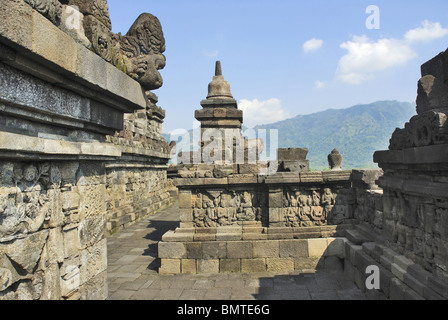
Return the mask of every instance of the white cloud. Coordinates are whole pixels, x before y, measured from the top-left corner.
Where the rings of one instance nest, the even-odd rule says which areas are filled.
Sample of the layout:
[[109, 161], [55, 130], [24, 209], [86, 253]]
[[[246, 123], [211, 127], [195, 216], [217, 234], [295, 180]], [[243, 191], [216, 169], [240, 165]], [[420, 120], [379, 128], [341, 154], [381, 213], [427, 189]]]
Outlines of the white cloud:
[[323, 43], [323, 40], [314, 38], [307, 41], [303, 44], [303, 50], [305, 53], [309, 53], [314, 52], [318, 50], [322, 47]]
[[215, 58], [219, 56], [219, 51], [217, 50], [213, 50], [215, 51], [203, 51], [204, 56], [206, 56], [208, 58]]
[[352, 40], [342, 43], [340, 47], [347, 50], [349, 52], [341, 58], [339, 62], [338, 68], [336, 73], [338, 78], [345, 82], [353, 84], [358, 84], [372, 78], [375, 72], [381, 71], [393, 67], [403, 65], [415, 57], [416, 53], [412, 49], [405, 41], [394, 39], [381, 39], [377, 41], [373, 41], [366, 36], [354, 36]]
[[405, 40], [410, 42], [429, 41], [447, 36], [448, 34], [448, 29], [443, 28], [439, 22], [433, 22], [425, 20], [420, 27], [408, 31], [405, 35]]
[[443, 37], [448, 35], [448, 29], [443, 28], [439, 22], [435, 23], [425, 20], [420, 27], [408, 31], [402, 39], [385, 38], [375, 41], [370, 39], [366, 36], [355, 36], [349, 41], [343, 43], [339, 46], [348, 52], [340, 59], [336, 73], [337, 78], [347, 83], [354, 84], [359, 84], [374, 77], [376, 72], [388, 69], [394, 67], [404, 65], [417, 56], [416, 52], [411, 47], [415, 42], [429, 41]]
[[326, 88], [327, 82], [325, 81], [316, 81], [315, 84], [314, 83], [316, 89], [323, 89], [325, 86]]
[[273, 123], [279, 121], [287, 119], [291, 117], [289, 113], [285, 110], [283, 108], [280, 100], [276, 98], [274, 98], [264, 101], [260, 101], [257, 99], [250, 100], [244, 99], [240, 100], [238, 105], [239, 109], [243, 110], [243, 124], [248, 127], [253, 127], [257, 125]]

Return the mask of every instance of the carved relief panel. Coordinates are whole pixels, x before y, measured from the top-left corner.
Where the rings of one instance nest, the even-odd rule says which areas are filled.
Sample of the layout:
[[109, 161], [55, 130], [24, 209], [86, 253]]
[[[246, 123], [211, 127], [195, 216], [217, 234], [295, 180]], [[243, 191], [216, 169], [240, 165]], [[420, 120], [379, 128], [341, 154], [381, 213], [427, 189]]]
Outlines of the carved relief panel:
[[293, 227], [305, 227], [318, 226], [330, 224], [339, 224], [344, 223], [345, 219], [349, 218], [349, 214], [348, 199], [347, 195], [340, 193], [336, 193], [329, 188], [319, 189], [311, 189], [289, 188], [284, 191], [282, 215], [286, 226]]
[[262, 222], [266, 220], [267, 211], [266, 196], [260, 192], [249, 190], [247, 191], [233, 190], [224, 189], [226, 190], [198, 190], [192, 195], [193, 217], [193, 222], [196, 227], [207, 227], [228, 226], [240, 224], [245, 221]]

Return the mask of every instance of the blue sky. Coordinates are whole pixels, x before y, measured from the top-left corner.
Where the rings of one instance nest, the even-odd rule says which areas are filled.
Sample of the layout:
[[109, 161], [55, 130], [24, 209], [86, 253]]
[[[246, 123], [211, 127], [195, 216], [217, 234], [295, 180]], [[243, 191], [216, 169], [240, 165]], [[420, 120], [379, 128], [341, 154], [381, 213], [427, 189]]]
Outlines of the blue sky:
[[[309, 114], [332, 108], [345, 108], [358, 104], [370, 103], [379, 100], [415, 101], [418, 81], [420, 74], [420, 65], [448, 48], [448, 0], [415, 1], [343, 0], [292, 1], [288, 0], [206, 0], [108, 0], [113, 32], [125, 34], [140, 13], [148, 12], [158, 17], [161, 22], [165, 36], [167, 65], [161, 72], [164, 79], [164, 86], [155, 92], [159, 97], [159, 104], [167, 113], [164, 125], [164, 133], [177, 129], [191, 129], [194, 121], [194, 110], [201, 108], [200, 103], [207, 96], [207, 87], [213, 76], [215, 60], [221, 60], [224, 78], [230, 82], [233, 95], [244, 112], [244, 123], [249, 126], [274, 122], [299, 115]], [[372, 16], [373, 11], [365, 12], [370, 5], [376, 6], [380, 15]], [[366, 20], [374, 24], [379, 20], [379, 29], [366, 28]]]

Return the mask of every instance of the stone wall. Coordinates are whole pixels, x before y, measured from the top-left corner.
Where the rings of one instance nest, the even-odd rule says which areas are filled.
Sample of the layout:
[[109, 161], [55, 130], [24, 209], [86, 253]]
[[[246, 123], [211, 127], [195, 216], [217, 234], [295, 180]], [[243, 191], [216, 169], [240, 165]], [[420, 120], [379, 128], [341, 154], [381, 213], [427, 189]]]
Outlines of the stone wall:
[[448, 209], [447, 168], [446, 168], [448, 144], [446, 133], [448, 109], [448, 75], [447, 71], [448, 59], [448, 50], [422, 65], [421, 69], [422, 77], [418, 84], [417, 115], [411, 118], [403, 129], [397, 129], [391, 138], [389, 150], [376, 152], [374, 159], [384, 171], [384, 176], [379, 179], [379, 186], [384, 189], [383, 206], [383, 233], [385, 241], [388, 247], [406, 256], [426, 270], [448, 283]]
[[[95, 50], [90, 50], [87, 38], [82, 41], [63, 28], [60, 3], [56, 0], [40, 1], [9, 0], [2, 2], [0, 9], [0, 143], [0, 299], [105, 299], [107, 295], [107, 233], [116, 231], [172, 202], [166, 188], [167, 178], [168, 146], [160, 133], [165, 111], [156, 105], [157, 97], [149, 91], [149, 83], [120, 70], [96, 51], [98, 43], [91, 44]], [[80, 6], [85, 15], [89, 14], [93, 1], [66, 1]], [[149, 50], [143, 59], [153, 58], [153, 52]], [[139, 21], [156, 18], [143, 15]], [[158, 55], [165, 49], [161, 41]], [[123, 41], [139, 41], [129, 38], [122, 38]], [[101, 7], [107, 6], [106, 1], [101, 1]]]
[[289, 271], [326, 266], [343, 266], [343, 252], [346, 230], [352, 229], [357, 222], [353, 215], [363, 207], [358, 205], [357, 194], [361, 195], [376, 187], [372, 177], [378, 177], [382, 172], [372, 170], [360, 171], [282, 172], [270, 176], [238, 172], [247, 165], [200, 165], [180, 167], [179, 174], [184, 177], [175, 178], [174, 183], [179, 188], [180, 227], [165, 234], [159, 244], [160, 273], [242, 272], [279, 271]]
[[97, 162], [81, 161], [47, 161], [43, 162], [15, 161], [0, 161], [0, 212], [1, 216], [0, 237], [0, 264], [1, 276], [0, 299], [104, 299], [107, 295], [106, 273], [107, 265], [105, 229], [106, 219], [106, 208], [104, 200], [106, 192], [106, 181], [101, 173], [102, 167]]
[[107, 211], [107, 230], [108, 234], [114, 233], [147, 216], [156, 212], [161, 209], [170, 205], [174, 200], [167, 191], [167, 180], [165, 167], [158, 167], [153, 165], [143, 164], [136, 165], [127, 163], [122, 165], [118, 164], [110, 164], [106, 165], [106, 197], [105, 199]]

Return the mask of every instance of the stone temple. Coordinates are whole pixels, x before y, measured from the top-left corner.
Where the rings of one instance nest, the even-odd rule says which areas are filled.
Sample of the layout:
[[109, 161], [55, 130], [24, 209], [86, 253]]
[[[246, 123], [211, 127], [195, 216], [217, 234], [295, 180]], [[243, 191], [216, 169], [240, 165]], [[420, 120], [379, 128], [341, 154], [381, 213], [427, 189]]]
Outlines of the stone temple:
[[[107, 243], [110, 236], [176, 202], [179, 206], [179, 226], [163, 234], [157, 243], [158, 274], [209, 274], [275, 272], [281, 273], [340, 266], [347, 277], [371, 299], [448, 300], [448, 133], [448, 49], [422, 65], [418, 89], [416, 115], [391, 136], [389, 149], [372, 155], [380, 170], [344, 170], [342, 154], [335, 149], [328, 156], [330, 171], [310, 171], [307, 148], [278, 148], [276, 160], [266, 161], [260, 157], [266, 141], [245, 138], [242, 133], [243, 115], [225, 78], [221, 62], [217, 62], [206, 96], [193, 116], [201, 123], [201, 137], [198, 151], [179, 153], [177, 166], [167, 164], [176, 146], [162, 138], [162, 125], [169, 112], [160, 107], [155, 90], [163, 85], [161, 71], [165, 66], [165, 40], [161, 22], [148, 12], [140, 15], [125, 35], [112, 33], [107, 0], [3, 0], [0, 4], [0, 190], [0, 300], [103, 300], [108, 298], [108, 270]], [[369, 270], [377, 271], [380, 281], [378, 288], [368, 288]]]

